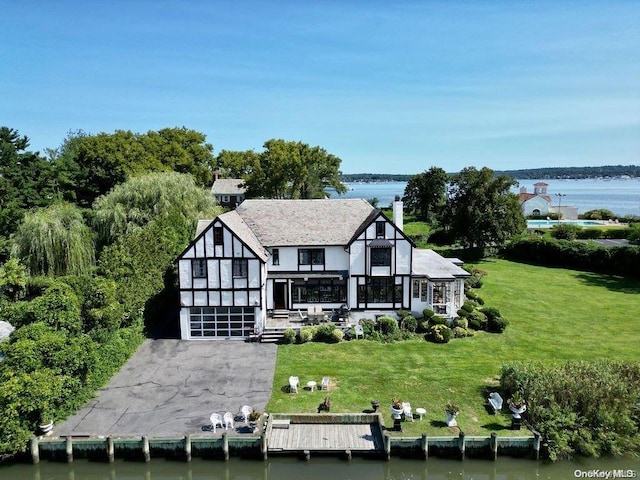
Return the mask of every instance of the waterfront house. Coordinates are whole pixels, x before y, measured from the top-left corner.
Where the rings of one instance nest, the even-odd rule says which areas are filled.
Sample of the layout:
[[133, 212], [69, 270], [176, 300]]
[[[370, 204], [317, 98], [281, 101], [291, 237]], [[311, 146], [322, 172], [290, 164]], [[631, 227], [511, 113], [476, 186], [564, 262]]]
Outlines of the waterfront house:
[[527, 217], [532, 216], [538, 216], [545, 217], [550, 213], [554, 213], [559, 215], [561, 219], [568, 220], [574, 220], [578, 218], [577, 207], [568, 205], [562, 205], [560, 200], [564, 195], [557, 193], [558, 199], [558, 205], [552, 205], [552, 199], [547, 190], [548, 184], [544, 182], [538, 182], [534, 184], [534, 193], [527, 193], [526, 187], [520, 187], [519, 200], [523, 210], [523, 214]]
[[238, 179], [218, 178], [217, 173], [214, 177], [214, 182], [211, 189], [211, 192], [218, 204], [226, 208], [234, 208], [244, 201], [246, 188], [243, 186], [244, 180]]
[[548, 183], [540, 182], [534, 183], [534, 193], [527, 193], [527, 188], [523, 186], [520, 188], [519, 201], [522, 207], [524, 216], [547, 216], [550, 210], [552, 201], [547, 192]]
[[362, 199], [281, 200], [247, 199], [235, 209], [210, 220], [200, 220], [195, 238], [178, 258], [181, 309], [180, 314], [181, 338], [186, 339], [242, 339], [265, 330], [274, 319], [311, 320], [306, 312], [336, 312], [344, 306], [351, 309], [350, 322], [364, 317], [371, 318], [403, 309], [421, 315], [424, 308], [432, 308], [439, 316], [454, 317], [464, 300], [464, 278], [469, 276], [456, 259], [446, 259], [431, 250], [420, 250], [402, 231], [402, 201], [393, 202], [394, 221]]

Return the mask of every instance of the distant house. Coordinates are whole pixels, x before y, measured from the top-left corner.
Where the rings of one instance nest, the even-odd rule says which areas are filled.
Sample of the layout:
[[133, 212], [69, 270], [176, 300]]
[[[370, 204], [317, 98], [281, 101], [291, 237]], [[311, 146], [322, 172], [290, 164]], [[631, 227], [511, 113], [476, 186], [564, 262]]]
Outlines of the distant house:
[[522, 207], [524, 216], [547, 216], [550, 210], [552, 200], [547, 191], [548, 184], [542, 182], [534, 183], [534, 193], [527, 193], [527, 188], [523, 186], [520, 188], [519, 201]]
[[549, 213], [560, 214], [560, 219], [569, 220], [574, 220], [578, 218], [577, 207], [568, 205], [561, 205], [560, 196], [558, 199], [558, 205], [552, 205], [552, 198], [547, 191], [548, 184], [541, 182], [534, 183], [534, 193], [527, 193], [526, 187], [520, 187], [519, 200], [525, 216], [539, 216], [546, 217]]
[[469, 276], [458, 260], [445, 258], [430, 250], [419, 250], [402, 230], [402, 202], [394, 202], [394, 222], [363, 199], [275, 200], [246, 200], [235, 209], [210, 220], [200, 221], [195, 238], [178, 258], [181, 309], [180, 314], [181, 339], [243, 339], [254, 333], [261, 333], [276, 321], [304, 320], [309, 312], [331, 312], [343, 308], [351, 308], [351, 321], [360, 318], [393, 313], [401, 308], [422, 316], [423, 308], [431, 308], [440, 316], [455, 317], [464, 302], [464, 279]]
[[212, 195], [214, 196], [218, 204], [226, 208], [235, 208], [244, 201], [246, 189], [242, 186], [244, 182], [242, 179], [235, 179], [219, 178], [216, 174], [211, 190]]

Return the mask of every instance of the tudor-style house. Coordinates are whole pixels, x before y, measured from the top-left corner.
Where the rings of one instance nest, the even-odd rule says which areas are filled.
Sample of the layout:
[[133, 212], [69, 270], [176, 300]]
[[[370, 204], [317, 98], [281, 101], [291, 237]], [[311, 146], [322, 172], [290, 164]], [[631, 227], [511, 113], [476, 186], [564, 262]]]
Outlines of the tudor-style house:
[[421, 315], [424, 308], [431, 308], [439, 315], [454, 317], [464, 300], [463, 279], [469, 276], [456, 259], [446, 259], [431, 250], [421, 250], [402, 232], [402, 202], [394, 202], [394, 222], [363, 199], [324, 199], [320, 200], [246, 200], [235, 209], [212, 220], [200, 221], [195, 238], [178, 258], [181, 309], [180, 314], [181, 338], [186, 339], [207, 339], [246, 338], [250, 332], [263, 332], [276, 312], [285, 312], [299, 318], [312, 307], [328, 312], [346, 306], [351, 309], [353, 319], [391, 313], [401, 309]]

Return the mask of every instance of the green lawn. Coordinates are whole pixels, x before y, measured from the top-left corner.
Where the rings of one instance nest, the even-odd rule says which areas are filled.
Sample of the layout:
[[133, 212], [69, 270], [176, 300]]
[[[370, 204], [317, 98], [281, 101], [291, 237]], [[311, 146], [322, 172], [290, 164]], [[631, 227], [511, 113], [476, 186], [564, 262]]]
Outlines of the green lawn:
[[[640, 336], [637, 309], [639, 302], [640, 282], [576, 271], [538, 267], [501, 260], [490, 260], [476, 265], [489, 273], [479, 293], [487, 305], [496, 306], [511, 323], [503, 334], [476, 333], [473, 338], [455, 339], [444, 345], [415, 341], [386, 344], [360, 340], [331, 345], [314, 343], [280, 346], [274, 381], [274, 391], [267, 407], [270, 412], [314, 412], [326, 394], [331, 397], [332, 412], [350, 412], [370, 409], [370, 399], [379, 399], [387, 426], [392, 424], [389, 406], [392, 397], [397, 396], [417, 407], [426, 407], [427, 414], [422, 422], [404, 423], [404, 435], [449, 435], [455, 432], [444, 425], [443, 407], [449, 399], [458, 403], [461, 409], [457, 422], [466, 435], [486, 435], [492, 431], [510, 435], [516, 433], [509, 430], [510, 416], [506, 413], [496, 416], [489, 414], [485, 408], [487, 391], [496, 386], [502, 362], [524, 360], [548, 362], [578, 359], [612, 358], [636, 360]], [[298, 394], [290, 394], [287, 387], [289, 375], [298, 375], [302, 384], [328, 375], [333, 379], [329, 393], [300, 389]]]

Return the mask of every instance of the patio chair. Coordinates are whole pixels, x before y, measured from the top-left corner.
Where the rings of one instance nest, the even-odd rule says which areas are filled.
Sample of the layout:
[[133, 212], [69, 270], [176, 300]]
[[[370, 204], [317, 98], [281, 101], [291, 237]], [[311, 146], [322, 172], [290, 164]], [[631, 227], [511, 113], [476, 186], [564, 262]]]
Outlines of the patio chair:
[[414, 420], [413, 415], [412, 408], [409, 402], [404, 402], [402, 403], [403, 409], [403, 413], [405, 417], [405, 420], [409, 420], [413, 422]]
[[214, 434], [215, 432], [216, 434], [216, 427], [218, 426], [222, 427], [224, 426], [223, 421], [223, 419], [221, 415], [217, 413], [213, 413], [210, 417], [211, 426]]
[[306, 322], [309, 318], [309, 316], [304, 314], [303, 313], [300, 309], [298, 309], [298, 313], [301, 321], [304, 322]]
[[299, 380], [297, 376], [290, 376], [289, 379], [289, 393], [293, 392], [298, 393], [298, 390]]
[[498, 392], [491, 392], [488, 397], [488, 401], [492, 408], [493, 408], [494, 414], [501, 410], [503, 404], [503, 400], [501, 396], [500, 396]]
[[360, 325], [355, 325], [354, 330], [355, 328], [355, 338], [358, 339], [356, 338], [360, 337], [364, 339], [364, 334], [363, 327]]
[[224, 427], [226, 431], [229, 428], [233, 429], [234, 427], [234, 416], [231, 412], [227, 412], [223, 414]]
[[251, 413], [252, 413], [253, 409], [252, 407], [248, 405], [245, 405], [241, 407], [241, 414], [244, 420], [245, 425], [247, 422], [248, 424], [248, 418]]
[[323, 390], [328, 390], [329, 386], [329, 381], [330, 381], [329, 377], [323, 377], [321, 382], [321, 386], [320, 389]]

